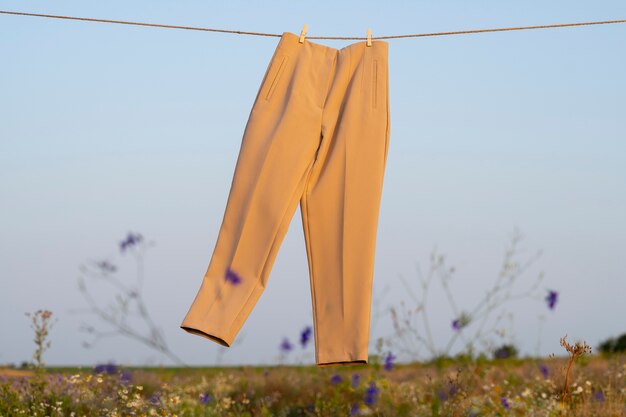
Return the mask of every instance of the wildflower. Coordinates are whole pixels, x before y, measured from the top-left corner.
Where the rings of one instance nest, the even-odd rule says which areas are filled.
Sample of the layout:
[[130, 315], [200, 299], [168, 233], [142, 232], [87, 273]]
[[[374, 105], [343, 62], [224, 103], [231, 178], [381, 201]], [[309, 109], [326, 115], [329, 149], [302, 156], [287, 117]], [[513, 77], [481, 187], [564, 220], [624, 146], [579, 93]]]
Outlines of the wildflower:
[[310, 326], [306, 326], [302, 332], [301, 331], [301, 335], [300, 342], [303, 348], [305, 347], [310, 338], [312, 329]]
[[117, 372], [117, 367], [115, 364], [111, 363], [106, 363], [108, 364], [100, 364], [95, 366], [94, 368], [94, 372], [98, 374], [101, 373], [113, 374]]
[[339, 374], [335, 373], [331, 378], [331, 383], [334, 384], [340, 383], [342, 380], [341, 376]]
[[558, 292], [551, 290], [549, 290], [548, 294], [545, 298], [546, 301], [548, 305], [549, 309], [553, 310], [557, 301], [558, 297]]
[[599, 390], [595, 392], [593, 397], [595, 401], [603, 402], [605, 399], [603, 392], [600, 390]]
[[452, 326], [453, 330], [458, 331], [469, 324], [470, 320], [470, 318], [466, 313], [462, 313], [459, 317], [452, 321]]
[[371, 381], [365, 393], [365, 395], [364, 402], [369, 406], [373, 405], [376, 402], [379, 391], [374, 381]]
[[448, 398], [448, 393], [442, 388], [441, 387], [438, 391], [438, 397], [440, 401], [446, 401]]
[[226, 398], [222, 398], [222, 405], [225, 409], [229, 409], [233, 402], [232, 398], [230, 397], [224, 397]]
[[507, 398], [505, 397], [501, 397], [501, 403], [504, 408], [508, 410], [509, 408], [510, 410], [510, 404]]
[[360, 376], [358, 373], [354, 373], [352, 376], [352, 386], [353, 388], [357, 388], [359, 384]]
[[206, 393], [201, 394], [199, 399], [200, 403], [205, 404], [207, 404], [212, 398], [210, 394], [205, 392]]
[[160, 405], [161, 402], [159, 394], [159, 393], [154, 392], [150, 397], [149, 402], [154, 405]]
[[544, 364], [543, 363], [539, 365], [540, 369], [541, 372], [544, 378], [547, 378], [548, 376], [548, 367]]
[[120, 243], [120, 248], [123, 253], [125, 251], [127, 247], [132, 246], [138, 243], [143, 240], [143, 238], [141, 234], [134, 234], [130, 232], [129, 232], [126, 238], [121, 242]]
[[123, 384], [129, 383], [131, 380], [132, 375], [131, 372], [127, 371], [123, 371], [120, 375], [120, 382]]
[[281, 350], [287, 352], [291, 350], [292, 350], [293, 346], [286, 337], [285, 339], [284, 337], [282, 344], [281, 342], [280, 348]]
[[360, 412], [359, 407], [357, 403], [352, 403], [351, 405], [350, 412], [350, 416], [356, 415]]
[[229, 268], [228, 268], [225, 275], [225, 279], [227, 282], [231, 282], [233, 284], [238, 284], [242, 281], [241, 280], [240, 276]]
[[385, 356], [384, 363], [384, 369], [388, 371], [389, 371], [393, 368], [394, 364], [395, 355], [394, 355], [390, 352]]

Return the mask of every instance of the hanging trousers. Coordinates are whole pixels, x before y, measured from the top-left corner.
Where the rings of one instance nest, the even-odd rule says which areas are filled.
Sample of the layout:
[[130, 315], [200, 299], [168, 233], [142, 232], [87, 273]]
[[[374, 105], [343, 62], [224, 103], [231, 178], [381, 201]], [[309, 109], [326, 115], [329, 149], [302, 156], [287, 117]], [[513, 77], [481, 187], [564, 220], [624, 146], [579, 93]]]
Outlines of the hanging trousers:
[[186, 331], [229, 347], [265, 289], [277, 253], [299, 202], [306, 246], [311, 290], [316, 366], [368, 364], [368, 352], [375, 252], [380, 203], [390, 135], [388, 80], [388, 42], [373, 40], [370, 47], [363, 41], [337, 49], [306, 40], [300, 44], [298, 35], [284, 31], [270, 61], [254, 102], [244, 133], [221, 226], [211, 260], [200, 287], [180, 327]]

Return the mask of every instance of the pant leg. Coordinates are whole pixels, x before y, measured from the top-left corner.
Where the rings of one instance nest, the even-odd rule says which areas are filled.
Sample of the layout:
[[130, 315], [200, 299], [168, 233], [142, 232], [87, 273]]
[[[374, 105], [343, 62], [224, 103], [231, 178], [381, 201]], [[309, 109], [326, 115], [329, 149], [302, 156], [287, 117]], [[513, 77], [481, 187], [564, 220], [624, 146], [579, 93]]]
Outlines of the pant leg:
[[366, 47], [364, 42], [352, 45], [339, 51], [336, 70], [324, 109], [322, 127], [323, 138], [301, 201], [301, 210], [308, 257], [314, 318], [316, 362], [319, 367], [343, 364], [368, 363], [368, 352], [375, 250], [380, 202], [389, 141], [388, 70], [388, 43], [374, 40], [371, 47]]
[[284, 33], [269, 64], [253, 105], [244, 133], [218, 238], [208, 267], [196, 296], [180, 326], [184, 331], [201, 336], [225, 346], [230, 346], [265, 288], [276, 256], [305, 187], [321, 139], [322, 102], [325, 96], [331, 66], [335, 57], [330, 49], [318, 48], [307, 43], [299, 44], [295, 36]]

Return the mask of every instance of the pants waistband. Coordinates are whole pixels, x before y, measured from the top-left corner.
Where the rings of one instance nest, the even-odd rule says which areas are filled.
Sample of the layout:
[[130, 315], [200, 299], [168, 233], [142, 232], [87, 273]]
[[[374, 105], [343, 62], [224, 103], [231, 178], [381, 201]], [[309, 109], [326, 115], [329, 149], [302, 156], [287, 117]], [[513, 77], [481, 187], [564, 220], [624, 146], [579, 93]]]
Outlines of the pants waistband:
[[[366, 41], [361, 41], [350, 44], [340, 49], [332, 47], [315, 42], [310, 41], [305, 38], [304, 42], [309, 44], [312, 47], [323, 50], [328, 53], [338, 53], [347, 52], [347, 50], [355, 48], [366, 48]], [[287, 46], [290, 47], [303, 46], [299, 42], [300, 36], [290, 32], [283, 32], [278, 45], [283, 47]], [[367, 48], [372, 48], [375, 50], [381, 49], [388, 50], [388, 41], [372, 40], [372, 45]]]

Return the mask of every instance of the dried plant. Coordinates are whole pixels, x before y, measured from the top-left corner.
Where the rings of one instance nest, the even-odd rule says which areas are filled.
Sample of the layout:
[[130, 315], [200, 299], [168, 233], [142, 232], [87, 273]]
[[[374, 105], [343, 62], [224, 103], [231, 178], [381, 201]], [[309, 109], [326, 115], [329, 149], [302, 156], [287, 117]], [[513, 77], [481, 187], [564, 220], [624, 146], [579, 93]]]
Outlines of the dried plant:
[[569, 355], [569, 358], [566, 367], [565, 374], [565, 378], [562, 399], [562, 408], [564, 408], [565, 400], [567, 397], [569, 406], [571, 409], [571, 395], [569, 389], [569, 379], [571, 368], [576, 360], [586, 354], [591, 354], [592, 348], [587, 343], [586, 341], [581, 342], [577, 341], [573, 346], [566, 341], [567, 335], [566, 335], [560, 339], [560, 345], [565, 348]]
[[[404, 299], [400, 303], [401, 308], [392, 305], [389, 309], [395, 333], [388, 338], [389, 344], [396, 345], [396, 350], [418, 360], [424, 348], [431, 358], [448, 357], [456, 341], [460, 339], [465, 343], [466, 355], [473, 356], [477, 344], [482, 344], [484, 350], [494, 350], [493, 335], [505, 337], [507, 328], [499, 327], [504, 319], [512, 320], [512, 314], [508, 314], [504, 308], [511, 301], [526, 298], [541, 298], [536, 291], [543, 278], [543, 273], [539, 273], [536, 279], [526, 291], [514, 291], [514, 285], [529, 267], [534, 259], [522, 263], [516, 260], [517, 246], [521, 239], [521, 234], [515, 228], [510, 246], [505, 253], [501, 269], [494, 283], [481, 300], [471, 309], [460, 309], [449, 286], [456, 268], [446, 266], [445, 257], [436, 253], [436, 248], [430, 256], [430, 269], [425, 277], [417, 266], [417, 269], [421, 296], [417, 298], [408, 282], [400, 275], [400, 278], [414, 303], [414, 307], [405, 307]], [[428, 298], [437, 277], [454, 316], [451, 325], [452, 334], [442, 348], [436, 343], [431, 330], [431, 318], [428, 306]], [[551, 290], [545, 300], [551, 310], [555, 307], [558, 292]], [[535, 257], [541, 255], [540, 250]]]
[[[155, 324], [150, 315], [142, 294], [142, 288], [144, 280], [144, 254], [149, 247], [154, 246], [154, 242], [146, 242], [142, 235], [137, 233], [128, 233], [127, 237], [119, 243], [119, 248], [122, 255], [129, 253], [134, 256], [137, 266], [135, 283], [129, 283], [117, 277], [118, 267], [109, 259], [92, 261], [87, 265], [81, 265], [79, 269], [82, 275], [78, 279], [78, 286], [90, 307], [86, 309], [75, 309], [74, 311], [86, 310], [87, 313], [95, 314], [99, 318], [113, 327], [114, 331], [98, 331], [93, 325], [85, 324], [79, 329], [93, 335], [94, 339], [90, 342], [83, 342], [84, 347], [91, 348], [102, 338], [120, 335], [136, 340], [168, 357], [178, 364], [186, 365], [169, 347], [159, 327]], [[92, 295], [88, 288], [87, 279], [94, 281], [102, 281], [114, 288], [113, 301], [105, 307], [101, 305], [105, 298], [101, 291], [98, 295], [98, 300]], [[146, 329], [142, 330], [134, 327], [130, 322], [133, 317], [138, 318]]]
[[44, 369], [45, 363], [43, 359], [43, 354], [51, 345], [51, 341], [47, 339], [53, 324], [51, 321], [52, 311], [40, 309], [33, 313], [26, 312], [25, 315], [31, 318], [31, 327], [35, 333], [34, 341], [36, 345], [36, 349], [33, 355], [33, 362], [29, 365], [37, 371], [43, 371]]

